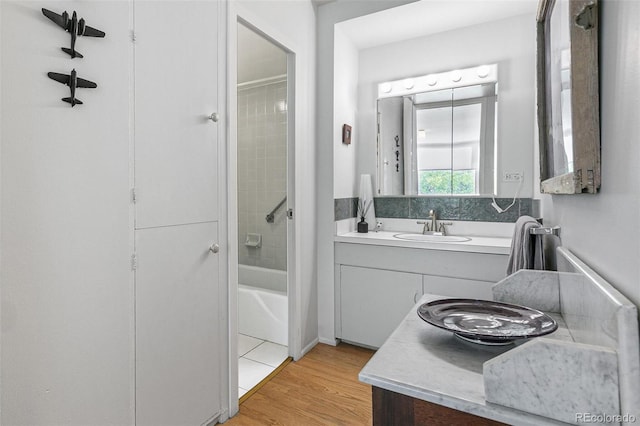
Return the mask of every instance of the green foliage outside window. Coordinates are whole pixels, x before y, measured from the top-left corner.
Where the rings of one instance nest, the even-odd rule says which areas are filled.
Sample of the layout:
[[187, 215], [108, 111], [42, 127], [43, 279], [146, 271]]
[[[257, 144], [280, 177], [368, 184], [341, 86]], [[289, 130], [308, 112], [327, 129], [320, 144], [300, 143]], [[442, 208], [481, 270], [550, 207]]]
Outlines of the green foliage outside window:
[[422, 170], [418, 172], [419, 177], [418, 184], [418, 193], [424, 195], [455, 194], [476, 194], [476, 181], [475, 170]]

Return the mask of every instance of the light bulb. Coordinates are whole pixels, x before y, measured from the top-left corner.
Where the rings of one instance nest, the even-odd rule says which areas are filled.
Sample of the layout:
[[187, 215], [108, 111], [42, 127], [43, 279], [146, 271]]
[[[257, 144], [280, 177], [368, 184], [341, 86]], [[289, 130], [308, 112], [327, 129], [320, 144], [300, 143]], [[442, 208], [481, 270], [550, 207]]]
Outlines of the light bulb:
[[484, 65], [479, 67], [478, 66], [477, 73], [478, 77], [482, 78], [486, 78], [489, 75], [490, 69], [488, 66]]
[[381, 89], [383, 93], [388, 93], [391, 91], [392, 87], [393, 86], [389, 83], [387, 82], [380, 84], [380, 89]]
[[457, 82], [461, 81], [462, 77], [462, 73], [458, 70], [455, 70], [451, 72], [451, 79], [453, 82]]
[[429, 75], [426, 77], [426, 81], [429, 86], [433, 86], [437, 84], [438, 80], [437, 79], [434, 75]]

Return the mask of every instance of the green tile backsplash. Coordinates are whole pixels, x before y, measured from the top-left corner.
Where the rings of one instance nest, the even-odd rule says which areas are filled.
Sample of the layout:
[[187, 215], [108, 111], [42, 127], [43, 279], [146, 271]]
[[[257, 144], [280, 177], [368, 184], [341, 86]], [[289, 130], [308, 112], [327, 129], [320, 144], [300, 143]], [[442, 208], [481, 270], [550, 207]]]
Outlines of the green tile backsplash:
[[[506, 212], [500, 214], [491, 206], [492, 198], [484, 197], [379, 197], [375, 198], [375, 213], [377, 218], [423, 219], [428, 217], [430, 210], [435, 210], [439, 219], [449, 220], [498, 222], [515, 222], [521, 215], [539, 216], [539, 200], [528, 198], [521, 198], [516, 200], [516, 204]], [[357, 209], [357, 198], [343, 198], [334, 200], [335, 221], [356, 217]], [[496, 198], [497, 203], [503, 208], [509, 206], [514, 199]]]

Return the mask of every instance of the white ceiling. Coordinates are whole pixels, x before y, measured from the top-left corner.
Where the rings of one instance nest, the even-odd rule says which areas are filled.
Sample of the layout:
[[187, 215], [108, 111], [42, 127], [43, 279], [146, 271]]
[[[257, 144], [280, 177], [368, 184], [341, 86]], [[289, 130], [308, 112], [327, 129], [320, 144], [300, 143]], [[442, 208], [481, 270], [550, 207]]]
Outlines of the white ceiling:
[[525, 14], [536, 15], [538, 0], [422, 0], [416, 2], [353, 19], [337, 24], [346, 36], [350, 38], [358, 49], [363, 49], [452, 30], [458, 28], [466, 27]]
[[286, 74], [286, 55], [285, 51], [260, 35], [238, 22], [237, 42], [238, 44], [238, 83], [244, 83], [282, 75]]
[[[524, 14], [535, 16], [538, 0], [423, 0], [353, 19], [337, 24], [340, 28], [354, 43], [358, 50], [461, 28]], [[238, 84], [286, 74], [286, 54], [282, 49], [243, 25], [238, 23]]]

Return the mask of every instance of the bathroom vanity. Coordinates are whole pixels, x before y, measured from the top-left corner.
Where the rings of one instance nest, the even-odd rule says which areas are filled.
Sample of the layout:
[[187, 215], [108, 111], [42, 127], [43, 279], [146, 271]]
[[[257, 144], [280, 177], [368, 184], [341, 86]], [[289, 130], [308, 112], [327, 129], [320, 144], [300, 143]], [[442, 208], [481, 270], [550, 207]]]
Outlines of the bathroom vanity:
[[417, 316], [416, 309], [420, 304], [443, 298], [438, 295], [425, 295], [408, 312], [404, 319], [360, 373], [360, 380], [373, 386], [373, 425], [452, 424], [454, 418], [463, 424], [483, 424], [552, 425], [589, 423], [613, 425], [636, 423], [640, 418], [639, 347], [637, 307], [567, 250], [558, 248], [559, 272], [521, 270], [496, 284], [492, 290], [495, 301], [516, 303], [545, 312], [556, 320], [558, 328], [554, 333], [504, 346], [489, 346], [463, 341], [451, 332], [434, 327]]
[[505, 277], [511, 239], [498, 237], [471, 237], [469, 241], [441, 242], [431, 242], [404, 240], [395, 237], [399, 232], [380, 231], [363, 234], [353, 232], [335, 236], [335, 275], [336, 337], [349, 342], [373, 348], [380, 347], [402, 320], [410, 308], [425, 294], [437, 294], [452, 297], [491, 299], [491, 286]]

